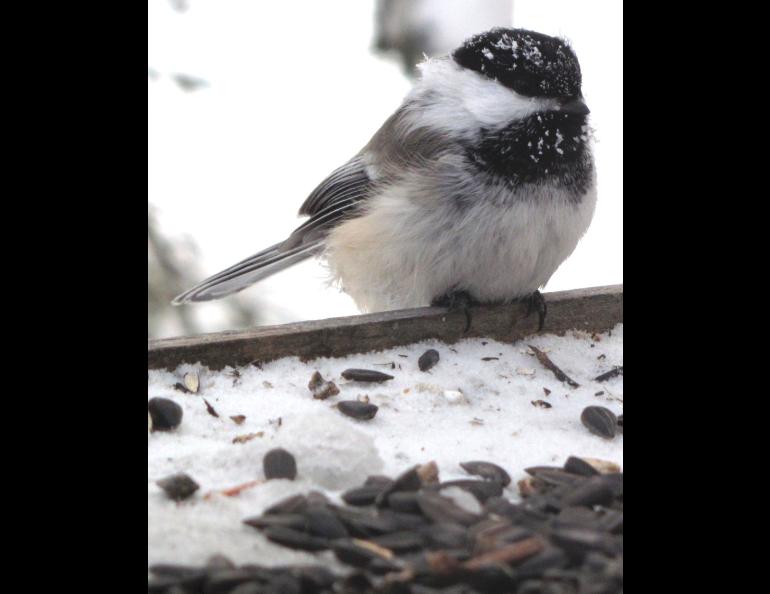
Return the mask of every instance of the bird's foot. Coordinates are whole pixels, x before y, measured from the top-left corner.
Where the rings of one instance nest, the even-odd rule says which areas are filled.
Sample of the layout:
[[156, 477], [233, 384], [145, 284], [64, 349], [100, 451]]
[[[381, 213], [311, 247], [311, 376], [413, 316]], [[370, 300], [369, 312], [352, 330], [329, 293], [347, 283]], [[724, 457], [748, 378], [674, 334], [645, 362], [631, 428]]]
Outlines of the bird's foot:
[[466, 325], [463, 333], [466, 334], [470, 328], [472, 319], [471, 314], [470, 307], [480, 303], [475, 299], [466, 291], [456, 291], [452, 290], [443, 295], [432, 300], [431, 306], [446, 307], [452, 312], [463, 310], [466, 318]]
[[547, 312], [547, 304], [543, 296], [538, 289], [527, 298], [528, 302], [528, 311], [527, 315], [531, 315], [533, 311], [537, 311], [539, 320], [538, 332], [541, 332], [543, 328]]

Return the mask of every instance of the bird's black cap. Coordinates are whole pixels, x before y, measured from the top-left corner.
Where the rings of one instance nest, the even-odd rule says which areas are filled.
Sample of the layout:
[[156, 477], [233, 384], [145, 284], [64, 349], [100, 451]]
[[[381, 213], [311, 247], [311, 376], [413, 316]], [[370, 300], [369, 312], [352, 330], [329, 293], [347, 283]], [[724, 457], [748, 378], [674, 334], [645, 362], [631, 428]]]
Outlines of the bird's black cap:
[[496, 80], [520, 94], [531, 97], [577, 98], [581, 96], [582, 77], [579, 64], [575, 53], [564, 40], [525, 29], [496, 28], [468, 39], [463, 45], [453, 52], [452, 56], [459, 65], [478, 72], [489, 78]]

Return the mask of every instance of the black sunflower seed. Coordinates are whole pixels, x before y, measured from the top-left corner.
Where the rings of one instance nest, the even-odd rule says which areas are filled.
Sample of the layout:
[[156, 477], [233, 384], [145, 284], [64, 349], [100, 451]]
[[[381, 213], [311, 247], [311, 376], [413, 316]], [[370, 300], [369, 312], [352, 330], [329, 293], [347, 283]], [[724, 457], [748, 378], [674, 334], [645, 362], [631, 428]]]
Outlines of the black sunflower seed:
[[266, 576], [263, 570], [255, 568], [248, 568], [242, 567], [228, 570], [223, 570], [210, 574], [204, 586], [204, 591], [208, 594], [220, 594], [231, 593], [242, 584], [247, 584], [263, 580]]
[[612, 500], [614, 496], [612, 484], [606, 477], [610, 475], [599, 475], [585, 480], [563, 498], [563, 503], [568, 506], [585, 506], [590, 507], [596, 505], [608, 505]]
[[581, 415], [581, 422], [593, 433], [604, 438], [611, 439], [615, 437], [617, 428], [617, 419], [614, 413], [605, 407], [595, 406], [588, 406], [583, 411]]
[[297, 474], [296, 462], [294, 456], [287, 451], [281, 448], [276, 448], [266, 453], [263, 459], [263, 468], [266, 479], [278, 479], [285, 478], [293, 481]]
[[394, 521], [393, 517], [387, 516], [381, 513], [357, 508], [349, 508], [333, 506], [334, 511], [351, 535], [360, 538], [366, 538], [397, 531], [403, 529], [400, 523]]
[[206, 574], [206, 570], [200, 567], [167, 563], [159, 563], [148, 566], [149, 571], [155, 576], [167, 578], [187, 578], [194, 577]]
[[531, 467], [525, 469], [526, 472], [535, 478], [550, 485], [573, 485], [581, 482], [585, 480], [584, 476], [566, 471], [562, 468], [558, 467], [541, 466]]
[[363, 382], [372, 382], [379, 383], [393, 379], [393, 376], [375, 370], [355, 369], [347, 369], [341, 373], [342, 377], [348, 380]]
[[[249, 581], [237, 585], [234, 589], [222, 590], [230, 594], [263, 594], [267, 591], [273, 592], [271, 590], [267, 590], [264, 584], [260, 581]], [[207, 592], [211, 589], [209, 588]]]
[[387, 497], [387, 505], [391, 510], [411, 513], [421, 513], [417, 500], [417, 495], [416, 491], [404, 491], [400, 492], [392, 493]]
[[388, 509], [380, 509], [377, 513], [378, 518], [388, 526], [387, 533], [405, 530], [415, 530], [420, 528], [428, 523], [427, 519], [421, 514], [396, 511]]
[[348, 505], [363, 506], [372, 505], [375, 501], [378, 495], [387, 487], [377, 486], [362, 486], [344, 492], [341, 497]]
[[148, 410], [151, 416], [153, 431], [169, 431], [179, 426], [181, 422], [183, 414], [182, 407], [170, 399], [158, 397], [154, 397], [148, 401]]
[[270, 540], [283, 546], [294, 549], [310, 551], [317, 551], [329, 548], [329, 543], [327, 539], [312, 536], [296, 530], [282, 526], [271, 526], [263, 530], [263, 534]]
[[424, 515], [436, 523], [444, 522], [455, 523], [467, 526], [471, 525], [479, 520], [479, 516], [462, 508], [456, 504], [450, 499], [432, 491], [420, 491], [417, 496], [417, 502]]
[[196, 568], [195, 572], [184, 576], [178, 576], [160, 575], [148, 583], [148, 594], [166, 594], [173, 591], [182, 592], [198, 591], [207, 578], [207, 572]]
[[393, 557], [391, 552], [370, 542], [356, 539], [342, 539], [332, 542], [332, 548], [337, 559], [343, 563], [357, 567], [365, 567], [372, 561], [376, 559], [382, 559], [389, 560]]
[[306, 531], [309, 523], [304, 515], [297, 513], [275, 513], [243, 519], [242, 523], [258, 529], [263, 529], [274, 526], [280, 526], [289, 528], [300, 531]]
[[619, 511], [608, 508], [599, 508], [599, 515], [598, 526], [602, 529], [614, 534], [623, 534], [623, 513]]
[[438, 351], [434, 349], [429, 349], [422, 354], [418, 360], [418, 366], [421, 372], [427, 371], [436, 365], [440, 359], [440, 356]]
[[425, 544], [425, 538], [416, 532], [408, 531], [400, 531], [372, 538], [371, 541], [380, 546], [395, 552], [413, 551], [422, 548]]
[[156, 481], [156, 483], [166, 494], [171, 500], [180, 501], [189, 498], [199, 489], [199, 485], [190, 476], [185, 473], [179, 473]]
[[599, 471], [586, 461], [578, 457], [570, 456], [564, 464], [564, 470], [573, 474], [577, 474], [588, 477], [598, 475]]
[[384, 505], [391, 494], [398, 492], [415, 492], [425, 484], [429, 484], [437, 481], [437, 468], [434, 463], [429, 463], [424, 465], [417, 465], [404, 472], [396, 478], [390, 486], [377, 497], [376, 504], [380, 506]]
[[325, 506], [315, 505], [307, 509], [303, 514], [307, 522], [308, 531], [313, 535], [329, 539], [344, 538], [349, 536], [348, 532], [344, 525], [332, 511]]
[[561, 509], [556, 517], [551, 522], [552, 529], [571, 528], [595, 528], [598, 524], [598, 514], [588, 507], [576, 506], [569, 506]]
[[546, 545], [546, 547], [537, 554], [526, 560], [517, 567], [517, 574], [521, 579], [538, 576], [542, 576], [545, 572], [553, 569], [566, 567], [569, 563], [569, 559], [565, 552], [558, 548], [552, 545]]
[[331, 589], [336, 577], [328, 568], [318, 565], [309, 565], [307, 566], [296, 566], [291, 568], [292, 574], [299, 579], [305, 592], [316, 592]]
[[417, 532], [425, 537], [430, 547], [438, 549], [459, 549], [465, 547], [468, 541], [468, 534], [467, 529], [460, 525], [452, 522], [440, 522], [422, 528]]
[[551, 541], [556, 545], [563, 549], [569, 555], [575, 557], [581, 557], [586, 554], [589, 550], [606, 550], [611, 549], [612, 543], [605, 534], [599, 531], [586, 528], [559, 528], [561, 529], [552, 530], [549, 536]]
[[379, 408], [375, 405], [358, 401], [342, 401], [337, 404], [338, 409], [344, 414], [350, 417], [360, 420], [369, 420], [375, 417]]
[[470, 474], [482, 477], [487, 480], [496, 481], [506, 487], [511, 482], [511, 478], [505, 470], [499, 466], [490, 462], [479, 461], [460, 462], [460, 466]]

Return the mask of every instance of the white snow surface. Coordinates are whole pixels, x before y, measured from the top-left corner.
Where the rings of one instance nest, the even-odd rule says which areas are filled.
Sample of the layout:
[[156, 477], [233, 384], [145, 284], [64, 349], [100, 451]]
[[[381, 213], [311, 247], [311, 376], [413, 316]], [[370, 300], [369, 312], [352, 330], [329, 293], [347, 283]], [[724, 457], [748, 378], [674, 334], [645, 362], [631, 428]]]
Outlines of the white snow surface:
[[[623, 463], [623, 435], [608, 441], [592, 434], [579, 421], [584, 406], [602, 405], [621, 415], [623, 411], [623, 376], [598, 384], [593, 378], [623, 363], [623, 327], [621, 323], [610, 332], [593, 336], [577, 330], [564, 336], [537, 335], [511, 345], [475, 337], [450, 345], [433, 340], [387, 350], [301, 363], [295, 356], [241, 369], [237, 380], [230, 368], [215, 372], [199, 365], [182, 365], [174, 372], [148, 371], [148, 397], [168, 397], [182, 406], [185, 415], [176, 431], [148, 433], [148, 563], [203, 564], [214, 553], [224, 554], [237, 563], [276, 565], [295, 563], [322, 563], [332, 568], [340, 567], [330, 552], [315, 554], [295, 551], [270, 543], [256, 530], [240, 522], [289, 495], [318, 490], [337, 502], [342, 491], [361, 484], [370, 473], [396, 476], [413, 465], [436, 460], [442, 481], [469, 477], [458, 463], [473, 460], [491, 461], [505, 468], [513, 478], [504, 495], [517, 500], [516, 482], [525, 476], [524, 468], [536, 465], [560, 465], [572, 454]], [[218, 491], [263, 478], [262, 457], [269, 449], [283, 447], [297, 457], [298, 479], [265, 481], [230, 498]], [[169, 500], [154, 481], [177, 472], [189, 473], [201, 486], [192, 498], [179, 503]], [[374, 419], [361, 422], [345, 416], [334, 407], [338, 401], [355, 399], [366, 394], [380, 409]], [[375, 369], [395, 376], [381, 385], [342, 380], [340, 373], [347, 368]], [[315, 369], [340, 388], [340, 394], [323, 401], [314, 399], [307, 385]], [[545, 351], [554, 363], [581, 386], [574, 389], [556, 379], [528, 350], [528, 343]], [[172, 388], [190, 370], [200, 374], [199, 393], [187, 395]], [[420, 372], [416, 360], [429, 348], [438, 349], [441, 359], [432, 370]], [[231, 443], [236, 436], [260, 432], [264, 434], [245, 443]], [[219, 413], [218, 419], [208, 413], [203, 398]], [[551, 409], [531, 404], [538, 399], [552, 404]], [[241, 426], [229, 418], [235, 415], [246, 415]], [[397, 368], [379, 364], [394, 362]]]

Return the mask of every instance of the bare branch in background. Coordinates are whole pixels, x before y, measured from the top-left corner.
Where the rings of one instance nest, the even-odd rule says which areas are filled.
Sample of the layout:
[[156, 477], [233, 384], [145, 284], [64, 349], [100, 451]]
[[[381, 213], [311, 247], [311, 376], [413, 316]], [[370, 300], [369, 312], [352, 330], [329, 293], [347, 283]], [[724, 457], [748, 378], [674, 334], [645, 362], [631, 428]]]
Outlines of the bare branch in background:
[[[174, 297], [197, 282], [204, 276], [194, 264], [197, 253], [197, 249], [192, 242], [169, 238], [163, 235], [150, 208], [148, 212], [148, 337], [155, 338], [176, 335], [187, 335], [198, 334], [205, 330], [196, 319], [194, 308], [189, 306], [174, 307], [170, 303]], [[217, 303], [229, 320], [229, 326], [235, 328], [244, 328], [256, 325], [259, 319], [257, 309], [243, 299], [236, 296]]]
[[470, 36], [496, 26], [510, 27], [512, 23], [513, 13], [513, 0], [377, 0], [374, 47], [376, 51], [398, 56], [406, 73], [411, 77], [416, 73], [415, 65], [423, 59], [423, 54], [430, 57], [448, 53]]
[[190, 75], [181, 73], [177, 73], [169, 75], [180, 88], [186, 92], [192, 92], [209, 86], [209, 83], [204, 79]]
[[186, 12], [189, 8], [189, 0], [169, 0], [171, 5], [174, 10], [181, 13]]

